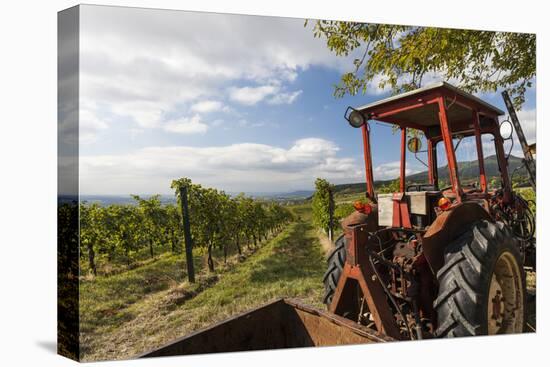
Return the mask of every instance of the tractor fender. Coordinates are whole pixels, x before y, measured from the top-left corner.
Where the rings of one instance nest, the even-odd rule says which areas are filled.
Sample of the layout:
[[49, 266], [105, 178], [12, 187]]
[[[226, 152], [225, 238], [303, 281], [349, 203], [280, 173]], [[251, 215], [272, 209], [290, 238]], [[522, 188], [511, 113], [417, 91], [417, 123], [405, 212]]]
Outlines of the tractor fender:
[[352, 228], [357, 225], [363, 224], [367, 224], [367, 231], [374, 231], [378, 229], [378, 219], [376, 206], [371, 204], [372, 210], [369, 214], [365, 214], [359, 211], [355, 211], [346, 217], [341, 221], [341, 226], [343, 230], [344, 235], [347, 240], [351, 240]]
[[475, 222], [482, 220], [487, 220], [493, 223], [493, 220], [487, 211], [476, 202], [464, 202], [440, 214], [430, 226], [423, 236], [422, 243], [424, 255], [434, 275], [444, 265], [444, 250], [446, 246], [463, 233]]

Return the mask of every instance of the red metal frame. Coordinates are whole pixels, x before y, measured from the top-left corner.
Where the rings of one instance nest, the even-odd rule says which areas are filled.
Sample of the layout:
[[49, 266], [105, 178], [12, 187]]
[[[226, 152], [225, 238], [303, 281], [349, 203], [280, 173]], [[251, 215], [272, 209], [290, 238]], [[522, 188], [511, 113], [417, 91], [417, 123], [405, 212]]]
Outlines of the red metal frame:
[[[510, 179], [508, 173], [508, 167], [506, 161], [504, 149], [503, 145], [504, 141], [500, 134], [500, 130], [496, 128], [493, 134], [494, 136], [495, 148], [496, 152], [502, 179], [504, 192], [503, 197], [503, 203], [507, 204], [511, 202], [512, 198], [512, 191]], [[499, 125], [498, 120], [495, 116], [495, 121], [497, 128]]]
[[472, 118], [475, 134], [476, 145], [478, 157], [478, 163], [480, 174], [480, 187], [483, 193], [487, 193], [487, 183], [484, 164], [484, 157], [483, 153], [481, 133], [479, 123], [479, 115], [477, 110], [472, 110]]
[[372, 315], [378, 332], [389, 336], [396, 339], [400, 339], [400, 334], [398, 325], [386, 299], [385, 292], [369, 262], [364, 246], [368, 241], [369, 232], [366, 224], [351, 227], [351, 239], [348, 241], [346, 262], [341, 275], [332, 301], [329, 307], [329, 311], [340, 316], [346, 311], [353, 307], [353, 303], [357, 300], [357, 287], [354, 287], [355, 283], [361, 291], [363, 298], [362, 302], [366, 302], [369, 309]]
[[[399, 240], [399, 232], [421, 232], [427, 228], [413, 230], [406, 193], [406, 166], [407, 128], [414, 128], [423, 131], [427, 138], [428, 152], [428, 176], [430, 184], [438, 187], [437, 152], [437, 143], [442, 141], [444, 145], [452, 188], [457, 205], [452, 210], [444, 211], [427, 230], [437, 234], [432, 236], [420, 234], [422, 246], [431, 267], [442, 257], [440, 243], [448, 244], [448, 238], [438, 237], [437, 232], [444, 228], [451, 213], [456, 214], [453, 223], [458, 226], [477, 218], [489, 218], [489, 198], [483, 153], [482, 134], [489, 133], [495, 137], [495, 147], [503, 181], [504, 193], [503, 203], [509, 202], [512, 198], [511, 187], [502, 139], [498, 126], [498, 111], [474, 98], [470, 99], [444, 88], [439, 88], [372, 105], [361, 110], [367, 120], [372, 119], [393, 123], [401, 129], [400, 171], [399, 192], [392, 194], [393, 206], [392, 227], [398, 231], [389, 231], [394, 240]], [[329, 309], [333, 313], [343, 315], [347, 312], [351, 318], [361, 318], [361, 311], [365, 302], [378, 331], [396, 339], [400, 338], [399, 326], [395, 317], [384, 289], [388, 285], [378, 278], [377, 270], [379, 265], [373, 264], [366, 249], [378, 249], [379, 244], [369, 236], [369, 232], [379, 229], [377, 221], [365, 221], [344, 226], [347, 243], [347, 257]], [[453, 133], [468, 136], [475, 136], [480, 174], [480, 190], [463, 190], [461, 186], [453, 141]], [[371, 152], [369, 127], [368, 122], [362, 126], [366, 175], [367, 195], [374, 200], [373, 171]], [[419, 125], [405, 119], [423, 118], [425, 113], [396, 116], [396, 114], [416, 108], [424, 107], [429, 104], [437, 106], [437, 110], [430, 108], [427, 112], [437, 111], [438, 122], [435, 116], [428, 116], [430, 126]], [[471, 115], [462, 110], [452, 114], [452, 127], [448, 112], [455, 104], [466, 108], [471, 111]], [[433, 315], [431, 306], [432, 294], [428, 294], [423, 296], [429, 306], [423, 310]], [[422, 284], [430, 284], [434, 275], [427, 268], [426, 279]], [[451, 232], [453, 227], [445, 227], [444, 236]], [[480, 208], [478, 199], [484, 201], [485, 210]], [[432, 259], [427, 257], [431, 247]], [[358, 302], [362, 307], [358, 312]]]
[[374, 187], [372, 164], [370, 144], [370, 135], [368, 122], [363, 125], [362, 130], [364, 154], [366, 181], [367, 195], [371, 201], [375, 202]]
[[[401, 154], [400, 177], [400, 192], [404, 192], [406, 188], [405, 176], [406, 172], [406, 134], [407, 128], [414, 128], [426, 133], [428, 127], [411, 121], [399, 120], [394, 117], [399, 113], [433, 104], [437, 104], [441, 136], [428, 139], [428, 172], [430, 184], [437, 185], [438, 179], [436, 145], [438, 141], [443, 141], [447, 158], [451, 185], [457, 201], [461, 202], [464, 198], [464, 192], [461, 186], [453, 143], [453, 134], [447, 112], [446, 99], [451, 99], [450, 106], [455, 104], [471, 110], [472, 114], [471, 120], [453, 121], [454, 133], [465, 131], [475, 134], [480, 170], [480, 187], [485, 194], [487, 190], [487, 180], [484, 167], [481, 134], [489, 132], [495, 135], [497, 140], [500, 136], [493, 127], [489, 128], [480, 126], [480, 115], [495, 120], [498, 127], [498, 117], [495, 111], [478, 102], [446, 88], [438, 88], [412, 95], [367, 109], [363, 111], [367, 119], [374, 119], [398, 125], [401, 129]], [[374, 200], [373, 172], [370, 142], [370, 131], [367, 123], [363, 127], [364, 156], [365, 160], [367, 195]], [[506, 189], [509, 185], [506, 168], [501, 172], [504, 180], [505, 191], [511, 191]], [[499, 152], [502, 148], [501, 144], [495, 144], [501, 147], [496, 149], [499, 162], [503, 162], [504, 152]]]
[[445, 104], [444, 97], [439, 97], [438, 102], [440, 123], [441, 127], [441, 131], [446, 150], [447, 160], [449, 171], [450, 182], [451, 182], [453, 192], [456, 194], [456, 198], [459, 203], [462, 199], [462, 190], [460, 185], [460, 181], [458, 175], [456, 159], [453, 142], [452, 141], [452, 134], [447, 117], [446, 109]]
[[[424, 97], [418, 96], [414, 98], [415, 103], [411, 103], [414, 101], [407, 99], [400, 101], [395, 102], [388, 106], [377, 107], [376, 112], [374, 112], [369, 116], [367, 116], [371, 119], [385, 120], [385, 118], [398, 113], [417, 108], [422, 107], [429, 104], [437, 103], [437, 97], [440, 95], [436, 93], [431, 93]], [[420, 127], [421, 130], [425, 127]]]
[[405, 128], [401, 128], [401, 152], [400, 173], [400, 192], [405, 192], [406, 190], [406, 184], [405, 180], [406, 172], [406, 145], [407, 129]]
[[[428, 139], [428, 173], [430, 184], [438, 187], [437, 152], [436, 146], [439, 141], [443, 142], [448, 163], [449, 174], [453, 195], [459, 203], [469, 198], [486, 197], [488, 188], [483, 158], [483, 146], [481, 138], [482, 134], [489, 133], [495, 137], [495, 145], [503, 182], [504, 192], [504, 202], [509, 202], [511, 198], [511, 186], [507, 171], [505, 155], [502, 145], [502, 139], [498, 130], [498, 116], [502, 112], [473, 98], [469, 98], [453, 89], [444, 85], [440, 87], [404, 96], [400, 99], [394, 99], [361, 110], [367, 120], [375, 119], [397, 125], [401, 128], [400, 192], [404, 192], [406, 188], [405, 176], [406, 172], [406, 153], [402, 147], [406, 147], [406, 128], [418, 129], [426, 134], [431, 127], [419, 124], [415, 121], [408, 121], [403, 112], [432, 105], [436, 105], [439, 119], [439, 127], [441, 131], [440, 136], [432, 136]], [[468, 136], [475, 135], [480, 173], [480, 186], [481, 192], [472, 193], [463, 190], [458, 173], [458, 167], [453, 142], [453, 135], [458, 133]], [[368, 123], [363, 126], [363, 135], [366, 176], [367, 196], [375, 202], [373, 167], [371, 156], [370, 135]], [[454, 106], [468, 109], [472, 112], [469, 118], [462, 117], [458, 120], [449, 121], [447, 109]]]
[[436, 146], [435, 145], [431, 139], [427, 139], [428, 149], [428, 171], [429, 183], [432, 185], [437, 186], [438, 184], [437, 160]]

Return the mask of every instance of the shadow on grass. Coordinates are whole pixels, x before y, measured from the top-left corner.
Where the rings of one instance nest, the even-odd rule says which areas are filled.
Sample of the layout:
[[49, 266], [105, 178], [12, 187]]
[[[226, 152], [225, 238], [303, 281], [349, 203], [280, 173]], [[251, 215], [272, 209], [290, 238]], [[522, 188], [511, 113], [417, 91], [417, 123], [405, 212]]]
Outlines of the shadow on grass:
[[305, 278], [313, 276], [322, 275], [319, 264], [324, 262], [323, 256], [317, 246], [311, 246], [312, 242], [319, 241], [316, 237], [309, 234], [312, 228], [309, 223], [299, 222], [293, 227], [291, 232], [287, 235], [281, 238], [274, 245], [274, 254], [266, 258], [258, 263], [250, 276], [250, 281], [261, 284], [282, 281], [290, 281], [301, 278]]

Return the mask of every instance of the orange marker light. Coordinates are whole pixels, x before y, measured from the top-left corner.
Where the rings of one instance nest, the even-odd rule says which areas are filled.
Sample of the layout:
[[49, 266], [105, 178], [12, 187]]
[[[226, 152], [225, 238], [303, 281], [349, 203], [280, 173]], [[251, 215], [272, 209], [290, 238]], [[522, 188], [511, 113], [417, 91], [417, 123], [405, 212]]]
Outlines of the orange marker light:
[[451, 201], [447, 198], [443, 197], [438, 200], [438, 206], [441, 210], [445, 211], [446, 210], [451, 206]]
[[360, 201], [355, 201], [353, 205], [356, 211], [369, 215], [372, 211], [372, 208], [370, 204], [365, 204]]

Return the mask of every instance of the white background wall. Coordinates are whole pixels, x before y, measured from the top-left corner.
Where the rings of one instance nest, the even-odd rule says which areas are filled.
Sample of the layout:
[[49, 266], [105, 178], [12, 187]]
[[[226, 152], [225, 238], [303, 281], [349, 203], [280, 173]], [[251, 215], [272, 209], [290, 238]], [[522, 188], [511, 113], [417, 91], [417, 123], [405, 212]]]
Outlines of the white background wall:
[[[0, 13], [0, 297], [0, 364], [4, 366], [63, 366], [73, 363], [55, 354], [56, 326], [56, 33], [56, 12], [76, 4], [72, 1], [55, 0], [43, 1], [12, 1], [3, 1]], [[543, 1], [399, 1], [343, 1], [322, 2], [230, 0], [142, 1], [99, 1], [95, 4], [136, 6], [237, 13], [348, 20], [513, 31], [537, 32], [538, 36], [537, 105], [537, 130], [539, 169], [538, 242], [537, 304], [538, 334], [443, 341], [406, 342], [384, 345], [358, 346], [181, 357], [150, 360], [102, 363], [103, 366], [258, 366], [340, 366], [345, 363], [396, 365], [409, 363], [422, 366], [509, 365], [522, 366], [547, 365], [549, 338], [548, 296], [549, 232], [543, 223], [548, 222], [548, 194], [542, 191], [548, 188], [548, 173], [544, 169], [550, 159], [544, 139], [550, 138], [548, 125], [549, 107], [542, 102], [549, 99], [548, 72], [550, 66], [548, 13]]]

